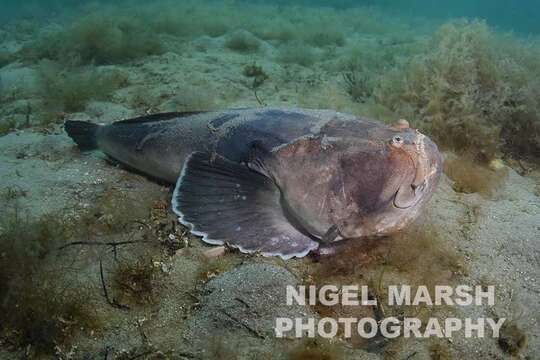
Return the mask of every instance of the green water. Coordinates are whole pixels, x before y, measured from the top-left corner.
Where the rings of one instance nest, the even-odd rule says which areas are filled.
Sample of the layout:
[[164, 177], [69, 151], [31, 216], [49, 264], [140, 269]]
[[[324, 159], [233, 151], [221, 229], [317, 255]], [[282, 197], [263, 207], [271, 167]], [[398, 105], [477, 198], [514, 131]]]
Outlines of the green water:
[[[346, 0], [324, 1], [303, 1], [299, 0], [293, 1], [277, 0], [275, 1], [252, 1], [252, 3], [284, 5], [325, 6], [343, 9], [360, 6], [369, 6], [376, 7], [389, 14], [395, 14], [405, 16], [419, 16], [431, 18], [449, 19], [463, 17], [485, 19], [490, 25], [498, 27], [508, 31], [513, 31], [525, 34], [537, 34], [540, 30], [540, 8], [535, 0], [522, 0], [471, 1], [463, 0], [449, 1], [409, 0], [405, 1], [387, 0]], [[53, 14], [60, 14], [72, 8], [76, 8], [88, 2], [73, 0], [28, 1], [23, 4], [19, 1], [9, 0], [3, 0], [0, 18], [5, 19], [11, 19], [19, 17], [47, 17]], [[133, 6], [137, 1], [130, 0], [128, 1], [102, 1], [103, 5], [114, 3], [127, 7]]]

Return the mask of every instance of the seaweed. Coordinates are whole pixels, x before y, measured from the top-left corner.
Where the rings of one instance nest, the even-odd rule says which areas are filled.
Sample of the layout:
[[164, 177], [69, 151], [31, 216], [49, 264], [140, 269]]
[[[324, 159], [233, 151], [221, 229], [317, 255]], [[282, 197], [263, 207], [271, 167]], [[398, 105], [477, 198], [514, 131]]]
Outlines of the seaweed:
[[[384, 261], [385, 265], [393, 268], [399, 271], [410, 274], [414, 277], [418, 277], [415, 282], [417, 284], [436, 284], [439, 276], [444, 277], [459, 274], [466, 274], [463, 259], [455, 249], [446, 244], [441, 233], [434, 224], [427, 223], [423, 224], [415, 224], [405, 231], [395, 235], [390, 239], [393, 243], [391, 248]], [[433, 269], [431, 274], [423, 272], [425, 268]]]
[[27, 191], [17, 186], [8, 186], [3, 189], [0, 193], [0, 199], [5, 203], [12, 203], [18, 199], [27, 196]]
[[527, 345], [527, 341], [528, 342], [526, 333], [514, 322], [505, 323], [500, 330], [500, 334], [498, 342], [499, 345], [503, 351], [513, 356], [517, 356]]
[[345, 45], [345, 37], [343, 33], [339, 30], [330, 28], [326, 28], [325, 30], [319, 30], [311, 32], [306, 36], [306, 40], [308, 44], [318, 47], [333, 46], [338, 46], [340, 47]]
[[[320, 286], [326, 284], [352, 284], [368, 287], [370, 299], [377, 299], [378, 306], [376, 309], [363, 307], [352, 309], [338, 305], [329, 307], [318, 304], [312, 309], [324, 317], [375, 317], [382, 313], [384, 317], [392, 316], [403, 317], [409, 316], [423, 318], [435, 316], [436, 309], [423, 304], [418, 306], [405, 305], [388, 307], [383, 299], [388, 299], [387, 289], [389, 285], [407, 284], [413, 289], [424, 285], [432, 295], [437, 284], [449, 284], [458, 275], [466, 274], [463, 260], [456, 250], [446, 244], [435, 225], [427, 222], [415, 224], [405, 231], [388, 237], [358, 240], [352, 240], [338, 248], [336, 255], [320, 259], [318, 264], [312, 267], [304, 278], [305, 284]], [[347, 340], [355, 347], [378, 346], [359, 338], [353, 337]], [[424, 269], [431, 269], [427, 273]]]
[[117, 264], [113, 274], [113, 294], [118, 303], [125, 304], [145, 305], [157, 303], [161, 279], [159, 268], [155, 266], [150, 256], [140, 256], [136, 261], [122, 261]]
[[451, 358], [450, 353], [448, 347], [444, 344], [440, 342], [435, 342], [429, 346], [429, 349], [430, 359], [435, 360], [450, 360]]
[[204, 87], [183, 86], [176, 90], [174, 95], [167, 101], [160, 106], [160, 110], [165, 111], [193, 112], [214, 110], [217, 106], [216, 101], [216, 91], [209, 85]]
[[146, 56], [160, 53], [164, 51], [160, 41], [156, 36], [148, 31], [141, 18], [113, 13], [92, 13], [57, 31], [43, 33], [35, 40], [21, 50], [18, 54], [20, 58], [35, 62], [45, 59], [62, 62], [72, 63], [74, 61], [79, 64], [116, 64]]
[[114, 63], [119, 63], [127, 60], [131, 60], [153, 54], [158, 54], [162, 52], [162, 48], [161, 44], [157, 38], [144, 30], [145, 26], [137, 21], [137, 19], [121, 17], [116, 14], [113, 18], [98, 14], [96, 15], [91, 15], [81, 21], [77, 22], [70, 30], [70, 35], [68, 39], [77, 55], [83, 63], [109, 64]]
[[239, 30], [234, 32], [227, 37], [225, 41], [225, 47], [231, 50], [244, 53], [257, 52], [261, 45], [260, 40], [251, 33], [247, 31], [243, 30]]
[[147, 86], [136, 86], [132, 87], [130, 92], [128, 102], [131, 107], [139, 109], [145, 112], [158, 106], [160, 101], [159, 97], [152, 93], [151, 87]]
[[266, 26], [264, 25], [256, 30], [256, 34], [261, 38], [265, 40], [272, 40], [280, 42], [288, 42], [294, 40], [297, 36], [297, 30], [295, 26], [289, 21], [286, 19], [280, 18], [272, 20], [276, 20]]
[[127, 77], [122, 73], [118, 71], [105, 71], [93, 67], [71, 68], [64, 68], [58, 63], [46, 60], [40, 62], [38, 67], [39, 83], [39, 93], [43, 101], [43, 106], [52, 117], [59, 116], [64, 112], [73, 112], [82, 111], [90, 100], [106, 99], [114, 91], [120, 87], [126, 85]]
[[5, 51], [0, 50], [0, 68], [1, 68], [13, 62], [14, 58], [13, 54], [10, 53]]
[[511, 115], [508, 120], [503, 123], [500, 134], [502, 141], [502, 149], [503, 153], [516, 159], [523, 159], [532, 161], [538, 163], [540, 162], [540, 116], [532, 111], [521, 111]]
[[17, 203], [17, 199], [24, 194], [13, 192], [14, 190], [6, 193], [6, 202], [12, 205], [5, 209], [2, 209], [1, 236], [1, 241], [0, 245], [11, 249], [16, 252], [14, 256], [21, 256], [25, 254], [37, 258], [43, 258], [50, 253], [50, 251], [65, 240], [70, 235], [70, 225], [63, 221], [62, 217], [58, 214], [46, 214], [35, 220], [31, 219], [29, 215], [21, 210]]
[[256, 89], [260, 87], [269, 77], [264, 71], [262, 67], [257, 65], [258, 64], [254, 63], [250, 65], [246, 65], [243, 70], [243, 75], [249, 78], [253, 78], [253, 79], [252, 86], [251, 84], [252, 89]]
[[317, 57], [315, 53], [311, 47], [302, 42], [297, 41], [293, 41], [283, 45], [279, 48], [278, 61], [283, 63], [290, 64], [288, 63], [297, 64], [306, 67], [313, 65], [317, 59]]
[[160, 9], [159, 11], [149, 11], [149, 27], [158, 34], [165, 34], [181, 36], [191, 36], [201, 34], [203, 33], [200, 21], [193, 16], [185, 17], [187, 16], [179, 16], [177, 11], [182, 10], [186, 10], [191, 13], [195, 12], [197, 10], [191, 6], [186, 9], [179, 9], [175, 7], [175, 8]]
[[89, 308], [87, 299], [88, 291], [83, 288], [72, 289], [61, 283], [62, 270], [48, 264], [48, 254], [67, 237], [70, 226], [62, 221], [60, 214], [50, 214], [36, 220], [30, 219], [15, 206], [3, 213], [0, 237], [0, 280], [0, 340], [12, 350], [26, 349], [29, 354], [56, 354], [57, 347], [67, 345], [77, 333], [94, 331], [100, 327], [99, 317]]
[[120, 234], [145, 224], [142, 220], [147, 218], [151, 211], [156, 194], [148, 191], [134, 193], [121, 190], [114, 186], [108, 186], [97, 197], [94, 201], [93, 205], [82, 212], [77, 228], [79, 232], [77, 235], [84, 235], [90, 233], [100, 235]]
[[[375, 92], [376, 100], [403, 116], [417, 120], [417, 125], [431, 135], [441, 147], [453, 150], [460, 153], [470, 153], [479, 154], [488, 162], [497, 156], [500, 150], [501, 126], [513, 114], [521, 112], [524, 107], [530, 110], [538, 109], [534, 80], [540, 72], [539, 68], [527, 59], [537, 51], [527, 50], [518, 40], [497, 36], [483, 21], [467, 21], [463, 20], [449, 23], [441, 27], [431, 41], [431, 46], [409, 60], [401, 60], [391, 72], [381, 78]], [[524, 140], [535, 136], [523, 134]], [[513, 43], [511, 50], [505, 43]]]
[[57, 347], [64, 346], [70, 342], [72, 337], [79, 332], [89, 333], [99, 327], [100, 323], [97, 317], [87, 305], [87, 291], [81, 289], [68, 291], [58, 285], [40, 284], [26, 278], [26, 286], [17, 287], [11, 286], [8, 291], [11, 296], [2, 296], [3, 301], [0, 330], [2, 339], [14, 349], [26, 348], [30, 353], [47, 354], [54, 355], [57, 351]]
[[336, 360], [344, 358], [344, 353], [342, 349], [324, 339], [318, 338], [308, 339], [300, 343], [287, 354], [287, 359], [292, 360]]
[[372, 95], [373, 89], [373, 81], [371, 77], [366, 73], [357, 71], [353, 69], [351, 71], [342, 73], [343, 78], [345, 83], [347, 93], [351, 96], [354, 101], [365, 102]]
[[353, 100], [359, 102], [366, 102], [372, 99], [377, 85], [382, 77], [386, 75], [392, 67], [396, 66], [396, 58], [402, 49], [389, 48], [378, 45], [366, 45], [360, 46], [356, 45], [346, 49], [335, 66], [332, 70], [340, 72], [342, 75], [346, 90]]
[[452, 186], [456, 192], [465, 193], [478, 193], [485, 197], [493, 196], [496, 191], [504, 182], [508, 174], [507, 168], [494, 169], [481, 162], [475, 160], [469, 156], [461, 156], [447, 158], [444, 163], [444, 173], [453, 181]]
[[[411, 284], [435, 284], [439, 276], [447, 276], [449, 272], [453, 274], [461, 274], [465, 271], [462, 260], [456, 251], [444, 243], [442, 236], [434, 224], [429, 223], [423, 224], [417, 223], [407, 229], [394, 235], [382, 238], [365, 239], [361, 241], [351, 241], [342, 245], [338, 250], [338, 256], [323, 258], [313, 274], [316, 283], [323, 282], [329, 278], [353, 277], [358, 276], [363, 277], [368, 273], [366, 269], [379, 269], [383, 267], [389, 270], [398, 272], [411, 277]], [[441, 270], [427, 273], [422, 270], [428, 267]]]
[[231, 29], [237, 28], [242, 24], [238, 22], [244, 14], [238, 16], [239, 9], [234, 9], [226, 4], [214, 4], [210, 5], [202, 2], [185, 1], [181, 3], [175, 3], [171, 6], [160, 3], [156, 6], [148, 8], [137, 15], [142, 15], [148, 20], [150, 28], [158, 34], [166, 34], [190, 38], [202, 35], [208, 35], [212, 37], [216, 37], [221, 36]]
[[234, 29], [244, 29], [262, 39], [284, 43], [296, 40], [303, 43], [307, 43], [315, 47], [331, 47], [342, 46], [346, 44], [345, 33], [349, 30], [367, 32], [377, 32], [388, 30], [382, 18], [376, 18], [374, 11], [365, 8], [342, 10], [336, 10], [330, 7], [324, 9], [324, 17], [319, 10], [308, 7], [302, 8], [302, 17], [298, 18], [298, 9], [291, 5], [283, 4], [279, 6], [244, 3], [240, 5], [235, 3], [223, 3], [219, 4], [202, 2], [185, 1], [173, 6], [151, 5], [139, 10], [134, 16], [143, 16], [150, 28], [157, 33], [162, 33], [191, 38], [202, 35], [208, 35], [214, 37], [220, 36]]
[[16, 129], [18, 124], [16, 120], [12, 118], [9, 118], [5, 119], [1, 119], [0, 122], [0, 136], [3, 136], [8, 134]]
[[231, 341], [219, 336], [216, 337], [212, 337], [208, 346], [207, 353], [207, 359], [212, 360], [235, 360], [240, 359], [235, 344], [231, 344]]

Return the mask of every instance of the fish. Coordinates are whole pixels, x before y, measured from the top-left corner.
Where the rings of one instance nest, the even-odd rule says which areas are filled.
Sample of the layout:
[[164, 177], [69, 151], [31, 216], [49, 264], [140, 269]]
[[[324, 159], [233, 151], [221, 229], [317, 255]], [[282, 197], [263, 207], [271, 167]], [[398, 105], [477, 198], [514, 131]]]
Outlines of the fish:
[[330, 110], [318, 110], [295, 108], [260, 108], [228, 109], [220, 111], [153, 114], [103, 125], [80, 121], [65, 121], [65, 130], [82, 151], [100, 150], [113, 160], [133, 170], [174, 186], [172, 197], [172, 209], [182, 224], [206, 243], [236, 248], [245, 253], [258, 253], [264, 256], [278, 256], [284, 259], [299, 258], [344, 241], [386, 236], [403, 230], [421, 214], [436, 188], [441, 174], [442, 157], [435, 143], [403, 119], [389, 125], [372, 120]]

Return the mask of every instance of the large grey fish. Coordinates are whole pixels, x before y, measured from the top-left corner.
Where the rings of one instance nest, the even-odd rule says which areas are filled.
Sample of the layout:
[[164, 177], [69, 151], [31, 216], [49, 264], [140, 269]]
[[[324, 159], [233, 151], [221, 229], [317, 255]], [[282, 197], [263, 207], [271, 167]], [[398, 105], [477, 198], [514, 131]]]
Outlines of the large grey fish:
[[391, 126], [334, 111], [279, 108], [237, 109], [214, 112], [156, 114], [104, 125], [75, 121], [67, 121], [64, 128], [82, 150], [98, 149], [117, 161], [150, 176], [176, 185], [172, 200], [172, 206], [181, 223], [189, 227], [191, 232], [211, 244], [226, 244], [247, 253], [258, 252], [266, 256], [276, 255], [285, 259], [304, 256], [321, 245], [347, 239], [386, 235], [402, 229], [417, 217], [436, 187], [441, 173], [441, 156], [436, 146], [428, 137], [409, 127], [407, 122], [402, 120]]

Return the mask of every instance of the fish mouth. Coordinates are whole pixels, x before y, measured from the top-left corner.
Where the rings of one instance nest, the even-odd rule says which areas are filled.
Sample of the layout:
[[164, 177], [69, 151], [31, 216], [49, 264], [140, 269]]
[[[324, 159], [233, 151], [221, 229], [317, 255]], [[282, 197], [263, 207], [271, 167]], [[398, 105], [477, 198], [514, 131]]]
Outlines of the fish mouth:
[[402, 186], [397, 190], [394, 196], [393, 204], [396, 208], [403, 209], [407, 209], [417, 204], [421, 199], [424, 194], [426, 186], [426, 182], [424, 181], [418, 185], [414, 184]]
[[410, 184], [403, 185], [399, 187], [394, 196], [393, 204], [396, 208], [403, 209], [407, 209], [418, 204], [423, 197], [427, 193], [428, 188], [432, 188], [434, 182], [436, 184], [441, 164], [441, 157], [436, 145], [427, 137], [418, 131], [415, 141], [416, 147], [415, 155], [411, 157], [415, 170], [414, 178]]

